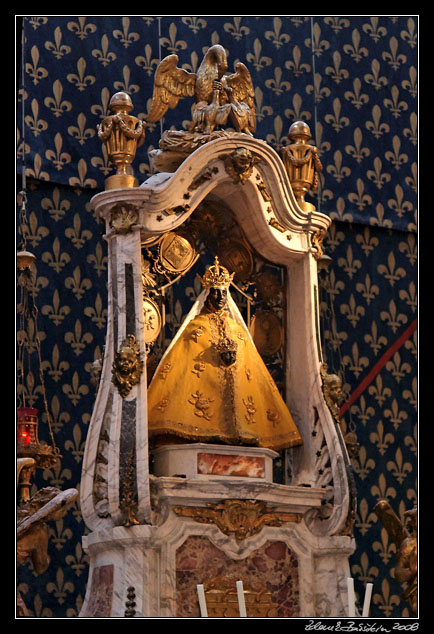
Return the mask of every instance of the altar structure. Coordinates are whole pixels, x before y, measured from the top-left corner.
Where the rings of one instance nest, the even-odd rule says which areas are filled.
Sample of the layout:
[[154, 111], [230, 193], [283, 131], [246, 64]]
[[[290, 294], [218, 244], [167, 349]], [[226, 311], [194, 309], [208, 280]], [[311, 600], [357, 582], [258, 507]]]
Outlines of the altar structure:
[[[318, 296], [318, 263], [322, 255], [321, 242], [331, 220], [304, 200], [303, 179], [318, 159], [312, 146], [305, 146], [309, 135], [301, 122], [292, 130], [301, 153], [289, 149], [280, 156], [269, 144], [253, 136], [244, 123], [231, 131], [199, 127], [204, 120], [196, 105], [196, 127], [189, 130], [189, 142], [202, 135], [202, 142], [176, 153], [167, 142], [152, 157], [155, 173], [138, 186], [120, 176], [92, 199], [94, 211], [104, 220], [109, 259], [108, 286], [108, 323], [102, 372], [86, 444], [80, 493], [83, 518], [89, 530], [82, 543], [90, 559], [88, 586], [80, 617], [192, 618], [200, 616], [196, 587], [203, 583], [211, 617], [234, 616], [235, 579], [244, 581], [248, 617], [344, 617], [348, 615], [347, 579], [350, 575], [348, 559], [356, 547], [352, 533], [356, 500], [348, 453], [327, 388], [327, 372], [321, 348]], [[285, 273], [283, 396], [303, 442], [283, 450], [283, 481], [274, 481], [273, 463], [279, 452], [263, 446], [198, 441], [150, 445], [148, 430], [149, 347], [164, 318], [152, 296], [152, 276], [143, 252], [158, 243], [160, 267], [165, 264], [177, 280], [196, 259], [188, 227], [205, 203], [211, 214], [213, 207], [229, 210], [251, 249], [266, 261], [281, 266]], [[229, 89], [232, 107], [241, 117], [246, 111]], [[131, 130], [130, 103], [123, 115], [117, 98], [117, 116], [128, 116]], [[141, 126], [136, 128], [136, 138], [143, 142]]]

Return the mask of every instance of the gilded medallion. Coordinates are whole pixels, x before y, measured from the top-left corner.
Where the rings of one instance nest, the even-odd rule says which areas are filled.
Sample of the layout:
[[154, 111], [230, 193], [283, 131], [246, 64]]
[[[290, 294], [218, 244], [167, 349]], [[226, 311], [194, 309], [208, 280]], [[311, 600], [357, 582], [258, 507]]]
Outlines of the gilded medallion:
[[175, 273], [182, 273], [190, 266], [193, 261], [196, 254], [195, 250], [187, 239], [181, 235], [173, 232], [168, 232], [161, 241], [159, 247], [159, 255], [161, 266], [170, 272]]
[[144, 331], [145, 343], [148, 344], [153, 343], [157, 338], [160, 332], [162, 323], [161, 316], [158, 306], [153, 300], [146, 296], [145, 296], [143, 300], [144, 322]]
[[258, 310], [251, 321], [250, 331], [255, 344], [260, 354], [264, 356], [272, 356], [277, 353], [281, 346], [283, 341], [283, 330], [277, 315], [271, 311], [265, 310]]

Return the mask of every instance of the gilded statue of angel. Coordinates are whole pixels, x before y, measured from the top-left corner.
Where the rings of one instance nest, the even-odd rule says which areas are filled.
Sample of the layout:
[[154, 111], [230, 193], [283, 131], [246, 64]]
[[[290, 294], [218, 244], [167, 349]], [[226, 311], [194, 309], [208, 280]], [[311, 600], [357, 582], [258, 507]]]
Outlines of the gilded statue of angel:
[[256, 129], [256, 117], [254, 101], [254, 92], [250, 74], [246, 66], [240, 62], [235, 64], [235, 73], [226, 74], [228, 66], [226, 52], [222, 45], [216, 44], [208, 49], [196, 73], [190, 72], [178, 67], [179, 57], [175, 54], [169, 55], [160, 62], [155, 74], [151, 107], [145, 119], [149, 122], [156, 122], [162, 118], [169, 108], [174, 109], [182, 97], [193, 97], [195, 102], [192, 108], [192, 120], [188, 131], [209, 134], [215, 129], [225, 125], [229, 116], [236, 131], [252, 135]]

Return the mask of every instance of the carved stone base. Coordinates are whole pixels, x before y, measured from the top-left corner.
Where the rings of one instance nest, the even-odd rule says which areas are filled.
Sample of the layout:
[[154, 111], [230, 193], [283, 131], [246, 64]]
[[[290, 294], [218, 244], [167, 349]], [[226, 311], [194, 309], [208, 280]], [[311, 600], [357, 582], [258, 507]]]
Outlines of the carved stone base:
[[254, 447], [246, 447], [197, 443], [190, 444], [170, 445], [161, 446], [153, 451], [154, 465], [154, 476], [179, 476], [194, 479], [218, 479], [232, 477], [248, 480], [257, 480], [265, 482], [272, 482], [273, 476], [273, 459], [280, 455], [269, 449]]

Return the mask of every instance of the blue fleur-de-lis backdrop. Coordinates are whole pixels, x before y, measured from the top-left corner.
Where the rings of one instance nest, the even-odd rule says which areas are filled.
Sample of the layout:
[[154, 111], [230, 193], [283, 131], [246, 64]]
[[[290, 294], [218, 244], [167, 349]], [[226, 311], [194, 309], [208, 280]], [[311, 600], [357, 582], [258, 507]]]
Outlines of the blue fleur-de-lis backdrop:
[[[37, 257], [36, 294], [43, 371], [55, 441], [63, 457], [55, 469], [38, 470], [33, 486], [79, 487], [85, 441], [95, 396], [91, 378], [92, 362], [102, 356], [107, 322], [107, 254], [102, 228], [90, 206], [90, 198], [104, 188], [104, 179], [114, 172], [95, 130], [107, 113], [110, 96], [121, 90], [131, 94], [135, 116], [142, 118], [149, 109], [155, 70], [161, 58], [176, 52], [181, 67], [195, 72], [209, 46], [218, 42], [228, 50], [229, 71], [238, 59], [248, 66], [255, 90], [258, 137], [279, 151], [288, 141], [288, 128], [296, 119], [308, 122], [323, 165], [318, 192], [310, 201], [334, 221], [324, 241], [325, 253], [332, 258], [329, 272], [320, 285], [322, 338], [328, 369], [341, 375], [347, 402], [343, 409], [343, 431], [355, 431], [360, 449], [352, 461], [358, 497], [354, 534], [357, 547], [350, 561], [358, 598], [363, 602], [365, 583], [373, 582], [371, 617], [409, 617], [409, 607], [400, 597], [403, 588], [394, 580], [395, 547], [373, 511], [377, 500], [386, 497], [399, 517], [416, 503], [417, 399], [416, 375], [417, 259], [417, 17], [310, 16], [128, 16], [28, 16], [23, 18], [24, 42], [17, 120], [17, 170], [25, 167], [27, 179], [27, 246]], [[84, 598], [89, 563], [80, 543], [86, 530], [78, 503], [64, 518], [52, 524], [50, 546], [51, 565], [45, 574], [36, 577], [29, 566], [18, 569], [19, 590], [29, 610], [37, 617], [76, 617]], [[162, 129], [182, 127], [190, 118], [191, 100], [185, 99], [159, 123], [147, 126], [145, 144], [138, 150], [133, 166], [140, 183], [150, 175], [147, 151], [157, 147]], [[50, 442], [38, 380], [26, 385], [26, 401], [41, 412], [40, 437]], [[186, 296], [176, 304], [176, 322], [180, 324], [192, 301]]]

